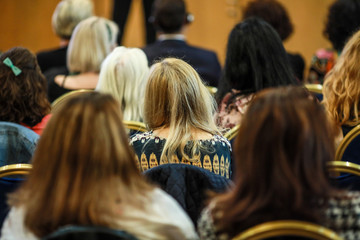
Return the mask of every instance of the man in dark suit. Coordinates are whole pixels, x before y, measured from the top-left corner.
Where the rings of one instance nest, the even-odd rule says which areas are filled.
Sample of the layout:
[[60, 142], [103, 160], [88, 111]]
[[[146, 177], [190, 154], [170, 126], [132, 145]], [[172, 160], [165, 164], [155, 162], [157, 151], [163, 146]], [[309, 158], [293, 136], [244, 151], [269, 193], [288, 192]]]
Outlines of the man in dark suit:
[[153, 14], [151, 19], [158, 33], [158, 38], [156, 42], [147, 46], [143, 49], [148, 59], [150, 65], [160, 59], [168, 57], [174, 57], [179, 58], [187, 62], [198, 72], [201, 77], [208, 85], [216, 87], [221, 74], [221, 67], [215, 52], [192, 46], [185, 41], [184, 28], [193, 20], [193, 16], [187, 13], [184, 0], [155, 0], [153, 7]]

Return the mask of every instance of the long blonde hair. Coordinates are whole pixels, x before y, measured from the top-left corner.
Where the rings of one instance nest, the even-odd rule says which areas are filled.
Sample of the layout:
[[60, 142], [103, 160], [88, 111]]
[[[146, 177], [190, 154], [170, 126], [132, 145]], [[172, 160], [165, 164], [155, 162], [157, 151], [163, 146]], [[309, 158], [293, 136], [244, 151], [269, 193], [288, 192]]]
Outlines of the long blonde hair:
[[359, 64], [360, 60], [360, 31], [357, 31], [350, 39], [345, 46], [343, 51], [332, 70], [326, 75], [323, 92], [324, 96], [323, 102], [328, 114], [337, 124], [342, 125], [344, 124], [352, 126], [359, 123], [359, 112], [360, 86], [360, 68]]
[[135, 162], [133, 150], [129, 147], [127, 135], [122, 124], [122, 118], [119, 105], [112, 96], [95, 92], [91, 92], [68, 100], [58, 111], [54, 113], [40, 139], [33, 160], [33, 168], [26, 182], [18, 191], [10, 196], [10, 205], [23, 207], [25, 211], [24, 225], [39, 238], [54, 231], [59, 227], [70, 224], [81, 225], [97, 225], [109, 227], [116, 227], [118, 221], [121, 217], [121, 209], [129, 206], [142, 209], [148, 194], [153, 188], [144, 181], [139, 172]]
[[93, 16], [82, 21], [76, 26], [71, 37], [67, 53], [67, 66], [70, 72], [78, 72], [82, 73], [89, 72], [100, 72], [101, 63], [115, 46], [116, 39], [118, 32], [118, 27], [114, 22], [104, 18]]
[[145, 91], [144, 119], [149, 129], [158, 129], [164, 127], [169, 127], [169, 134], [166, 140], [161, 157], [163, 161], [166, 157], [171, 162], [171, 156], [178, 151], [186, 158], [191, 161], [199, 160], [199, 151], [201, 147], [199, 141], [194, 141], [192, 146], [190, 146], [191, 154], [187, 155], [184, 150], [187, 143], [193, 139], [192, 134], [194, 130], [201, 130], [211, 134], [220, 134], [213, 119], [216, 104], [214, 99], [201, 80], [197, 72], [188, 64], [182, 60], [173, 58], [167, 58], [153, 65], [150, 70], [150, 74]]
[[124, 120], [141, 121], [143, 114], [142, 114], [144, 90], [149, 71], [148, 62], [145, 54], [142, 50], [135, 48], [117, 47], [112, 51], [104, 61], [101, 68], [99, 79], [96, 89], [102, 92], [111, 94], [116, 99], [119, 101], [123, 114]]

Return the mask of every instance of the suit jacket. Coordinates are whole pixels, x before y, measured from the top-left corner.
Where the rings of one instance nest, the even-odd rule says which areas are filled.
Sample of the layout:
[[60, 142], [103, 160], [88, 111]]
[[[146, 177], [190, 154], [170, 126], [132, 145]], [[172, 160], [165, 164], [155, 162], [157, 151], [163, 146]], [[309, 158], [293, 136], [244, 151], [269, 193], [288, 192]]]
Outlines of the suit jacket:
[[158, 60], [168, 57], [172, 57], [179, 58], [185, 61], [191, 65], [199, 74], [205, 83], [209, 84], [208, 85], [217, 87], [218, 81], [220, 77], [221, 71], [221, 67], [215, 52], [192, 46], [188, 45], [185, 41], [181, 40], [175, 40], [171, 39], [171, 40], [156, 41], [156, 42], [147, 46], [143, 49], [148, 59], [149, 65], [151, 65]]

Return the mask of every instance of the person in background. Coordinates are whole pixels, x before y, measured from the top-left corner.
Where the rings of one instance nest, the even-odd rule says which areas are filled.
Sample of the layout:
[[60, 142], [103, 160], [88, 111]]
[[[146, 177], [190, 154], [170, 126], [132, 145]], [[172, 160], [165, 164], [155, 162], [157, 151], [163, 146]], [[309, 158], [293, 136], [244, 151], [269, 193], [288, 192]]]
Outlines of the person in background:
[[146, 124], [151, 131], [135, 135], [131, 139], [131, 143], [135, 150], [139, 167], [141, 171], [160, 165], [170, 163], [182, 163], [191, 164], [205, 169], [227, 178], [231, 178], [231, 157], [230, 153], [231, 149], [229, 142], [221, 136], [216, 126], [213, 118], [213, 114], [215, 110], [215, 101], [210, 93], [202, 82], [197, 72], [188, 64], [182, 60], [173, 58], [167, 58], [158, 63], [154, 64], [150, 70], [150, 74], [145, 91], [144, 118]]
[[[253, 0], [244, 8], [243, 13], [243, 19], [246, 19], [250, 17], [257, 17], [262, 19], [269, 23], [276, 31], [279, 35], [282, 41], [286, 41], [293, 32], [293, 25], [286, 9], [281, 3], [276, 0]], [[303, 57], [299, 54], [295, 54], [287, 52], [288, 58], [293, 71], [298, 81], [302, 82], [304, 78], [303, 76], [305, 65]]]
[[193, 224], [189, 218], [174, 199], [158, 188], [147, 183], [136, 167], [133, 151], [128, 143], [128, 138], [122, 124], [122, 117], [119, 104], [111, 95], [92, 92], [68, 99], [62, 107], [55, 112], [39, 141], [33, 160], [33, 167], [30, 174], [24, 184], [14, 193], [10, 195], [9, 202], [12, 207], [4, 223], [0, 239], [27, 240], [41, 239], [62, 227], [71, 225], [101, 226], [113, 229], [126, 231], [140, 240], [157, 239], [163, 240], [174, 239], [197, 239]]
[[101, 92], [110, 94], [119, 101], [124, 119], [130, 121], [143, 121], [143, 115], [142, 111], [144, 100], [143, 102], [144, 91], [149, 71], [147, 59], [143, 51], [137, 48], [117, 47], [109, 54], [102, 64], [99, 76], [99, 81], [96, 87], [96, 90]]
[[342, 51], [343, 47], [345, 46], [346, 42], [360, 27], [360, 1], [356, 0], [336, 0], [329, 8], [326, 22], [324, 32], [325, 37], [332, 43], [332, 49], [324, 49], [324, 48], [317, 50], [311, 61], [309, 73], [307, 81], [309, 83], [323, 84], [325, 76], [333, 67]]
[[117, 25], [113, 22], [104, 18], [93, 16], [82, 21], [77, 25], [71, 37], [67, 53], [67, 67], [54, 68], [46, 72], [45, 75], [48, 81], [48, 97], [51, 102], [67, 92], [78, 89], [95, 89], [98, 81], [101, 64], [106, 57], [116, 46], [116, 39], [118, 31]]
[[155, 0], [153, 7], [153, 14], [151, 19], [158, 33], [158, 38], [155, 43], [147, 45], [143, 49], [148, 59], [149, 65], [168, 57], [180, 58], [188, 63], [197, 71], [204, 82], [208, 85], [217, 87], [221, 71], [221, 67], [215, 52], [192, 46], [187, 43], [184, 35], [187, 25], [193, 21], [193, 16], [187, 12], [186, 5], [184, 0]]
[[52, 26], [55, 33], [60, 39], [60, 47], [55, 49], [48, 50], [39, 52], [37, 55], [37, 59], [40, 67], [43, 73], [52, 68], [57, 67], [66, 67], [66, 55], [69, 41], [71, 37], [73, 31], [76, 25], [81, 21], [93, 15], [93, 4], [91, 0], [61, 0], [58, 4], [53, 14], [52, 19]]
[[203, 212], [198, 225], [198, 229], [201, 239], [212, 240], [218, 239], [227, 240], [255, 225], [274, 220], [296, 220], [312, 222], [334, 229], [344, 239], [358, 239], [360, 235], [360, 193], [336, 190], [331, 186], [326, 167], [327, 162], [333, 160], [335, 151], [334, 139], [335, 129], [333, 124], [329, 121], [323, 108], [318, 102], [306, 89], [299, 87], [282, 87], [277, 89], [265, 90], [257, 94], [245, 114], [234, 145], [235, 164], [236, 170], [234, 181], [234, 188], [225, 194], [215, 196]]
[[51, 107], [46, 95], [47, 89], [46, 79], [42, 74], [35, 55], [27, 49], [20, 47], [15, 47], [3, 53], [0, 57], [0, 100], [1, 104], [0, 121], [10, 122], [20, 124], [32, 130], [38, 134], [41, 134], [51, 115], [49, 115]]
[[248, 18], [235, 26], [229, 35], [226, 53], [226, 58], [222, 76], [216, 97], [219, 104], [219, 109], [217, 114], [215, 115], [216, 123], [222, 131], [226, 131], [241, 123], [242, 116], [245, 112], [249, 102], [253, 99], [257, 92], [265, 88], [296, 84], [297, 82], [290, 65], [285, 49], [279, 36], [270, 24], [261, 19], [255, 18]]

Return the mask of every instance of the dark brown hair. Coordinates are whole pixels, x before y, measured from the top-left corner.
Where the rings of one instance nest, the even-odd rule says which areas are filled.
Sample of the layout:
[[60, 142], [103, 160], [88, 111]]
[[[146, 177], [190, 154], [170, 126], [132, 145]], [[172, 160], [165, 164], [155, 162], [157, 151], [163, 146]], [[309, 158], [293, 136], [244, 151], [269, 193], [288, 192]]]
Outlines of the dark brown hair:
[[[1, 104], [0, 121], [5, 121], [17, 123], [23, 123], [29, 126], [33, 126], [40, 122], [44, 116], [50, 112], [50, 104], [47, 98], [47, 85], [46, 80], [40, 69], [35, 55], [25, 48], [17, 47], [4, 52], [0, 57], [0, 100]], [[16, 77], [11, 68], [4, 64], [3, 62], [7, 57], [12, 61], [13, 65], [19, 68], [22, 72]]]
[[254, 0], [249, 3], [246, 7], [243, 12], [243, 19], [246, 19], [250, 17], [256, 17], [261, 18], [265, 21], [269, 23], [276, 31], [279, 35], [282, 41], [286, 40], [290, 36], [293, 31], [293, 26], [290, 19], [286, 9], [282, 4], [275, 0]]
[[20, 207], [25, 210], [24, 225], [38, 237], [42, 237], [54, 231], [60, 227], [71, 224], [78, 225], [96, 225], [117, 228], [121, 222], [126, 220], [122, 213], [122, 208], [131, 207], [142, 209], [148, 199], [149, 193], [153, 188], [143, 179], [137, 168], [135, 160], [135, 154], [128, 143], [128, 138], [122, 123], [122, 117], [119, 104], [112, 96], [95, 92], [91, 92], [74, 97], [65, 102], [53, 115], [46, 127], [40, 139], [33, 158], [33, 168], [25, 184], [16, 192], [10, 196], [10, 205]]
[[277, 89], [264, 90], [257, 95], [249, 107], [241, 124], [238, 136], [234, 144], [235, 162], [235, 188], [230, 192], [218, 197], [213, 215], [218, 230], [232, 236], [252, 226], [266, 221], [284, 219], [292, 219], [316, 222], [323, 220], [322, 201], [325, 205], [330, 196], [334, 196], [336, 192], [330, 185], [327, 175], [325, 166], [327, 161], [334, 160], [334, 129], [327, 120], [326, 115], [321, 105], [311, 97], [305, 89], [293, 87], [282, 87]]

